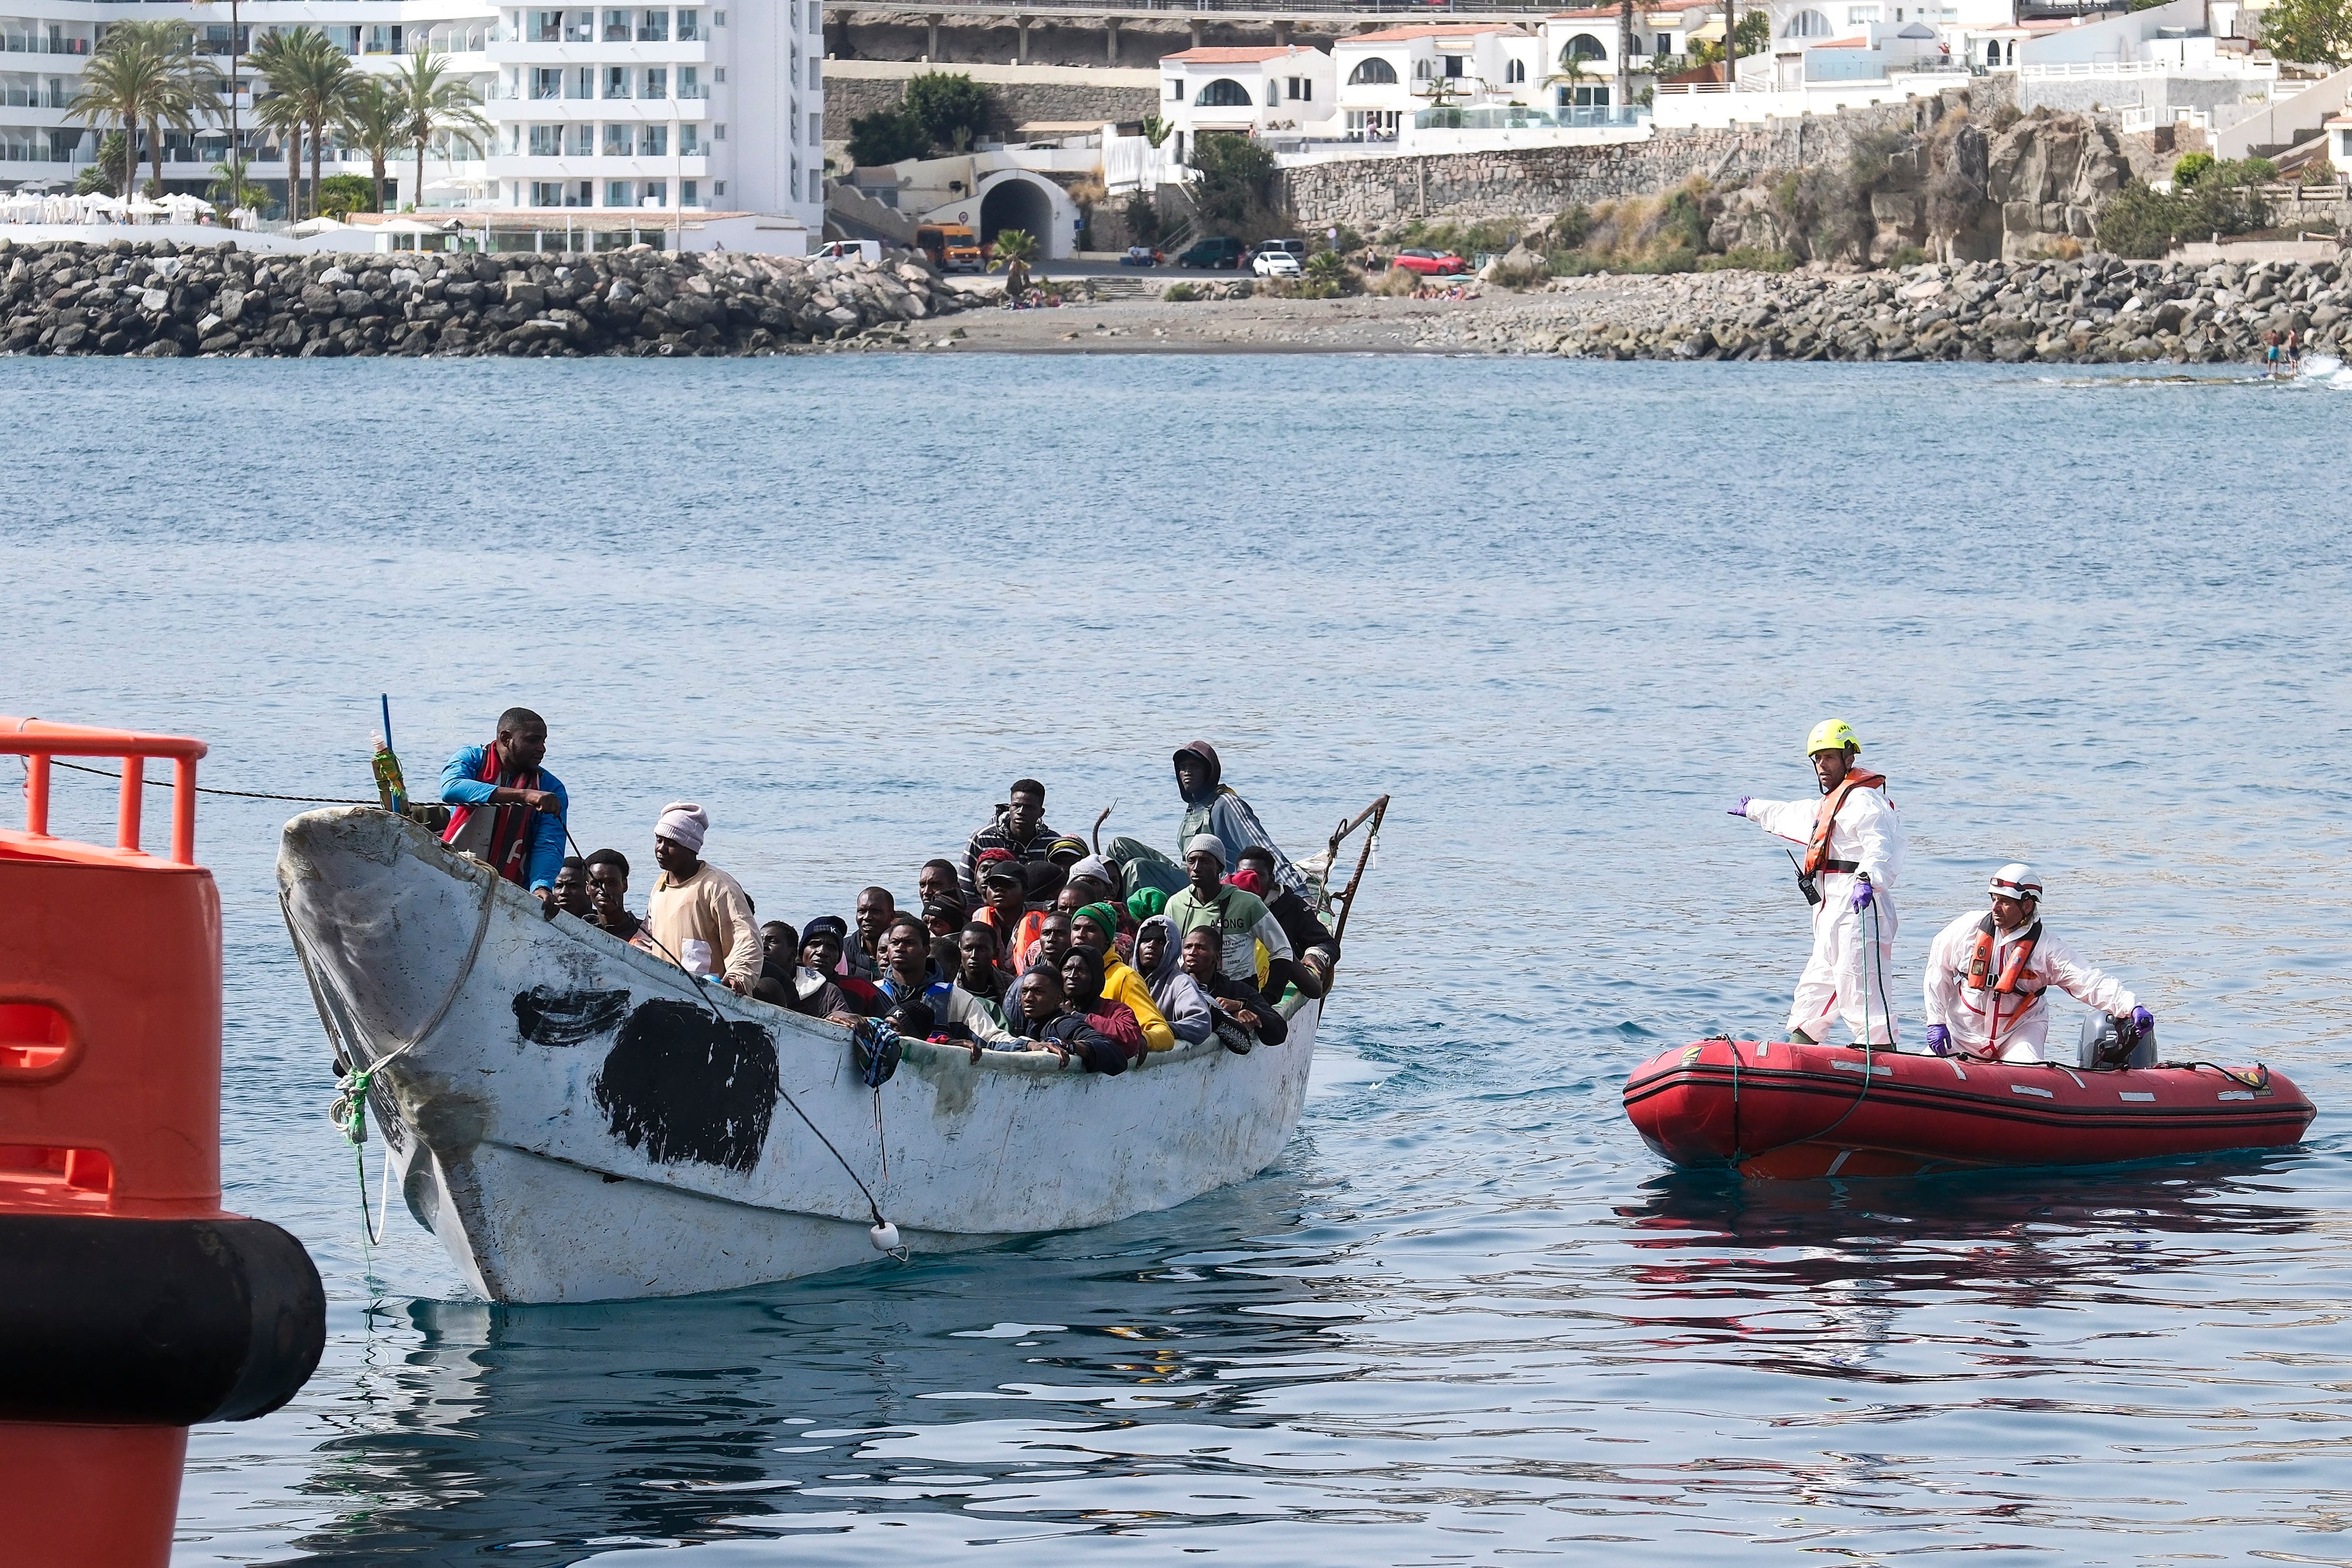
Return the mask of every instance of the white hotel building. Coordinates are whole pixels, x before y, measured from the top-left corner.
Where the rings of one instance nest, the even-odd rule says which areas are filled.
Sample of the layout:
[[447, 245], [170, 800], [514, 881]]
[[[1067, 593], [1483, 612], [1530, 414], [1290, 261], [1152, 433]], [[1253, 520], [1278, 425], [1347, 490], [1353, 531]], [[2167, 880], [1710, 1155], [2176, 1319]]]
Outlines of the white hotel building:
[[[249, 177], [283, 193], [284, 150], [254, 126], [254, 95], [263, 86], [248, 61], [251, 46], [270, 30], [318, 26], [360, 71], [386, 73], [425, 49], [447, 55], [450, 72], [471, 81], [493, 131], [487, 149], [444, 139], [428, 153], [419, 193], [413, 149], [394, 149], [386, 171], [395, 208], [719, 210], [786, 215], [817, 235], [823, 219], [822, 14], [818, 0], [734, 0], [730, 4], [510, 8], [467, 0], [241, 0], [236, 104]], [[109, 25], [131, 18], [183, 20], [194, 26], [199, 49], [226, 72], [231, 10], [226, 0], [0, 0], [0, 190], [45, 180], [69, 183], [95, 157], [100, 137], [68, 112], [89, 57]], [[228, 152], [227, 99], [220, 117], [194, 135], [164, 134], [165, 186], [203, 194]], [[321, 173], [372, 173], [367, 154], [330, 139]], [[142, 179], [151, 166], [141, 137]]]

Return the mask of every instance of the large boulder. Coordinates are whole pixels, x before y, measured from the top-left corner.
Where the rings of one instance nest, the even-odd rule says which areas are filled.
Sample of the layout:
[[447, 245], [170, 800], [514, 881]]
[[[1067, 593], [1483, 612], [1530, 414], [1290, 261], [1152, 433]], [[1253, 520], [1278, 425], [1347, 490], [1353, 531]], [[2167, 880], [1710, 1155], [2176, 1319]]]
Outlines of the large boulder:
[[2112, 128], [2085, 114], [2039, 113], [2022, 118], [1991, 140], [1988, 152], [1987, 197], [2000, 207], [2002, 259], [2016, 261], [2042, 255], [2060, 238], [2084, 239], [2095, 234], [2097, 214], [2130, 175], [2130, 162]]

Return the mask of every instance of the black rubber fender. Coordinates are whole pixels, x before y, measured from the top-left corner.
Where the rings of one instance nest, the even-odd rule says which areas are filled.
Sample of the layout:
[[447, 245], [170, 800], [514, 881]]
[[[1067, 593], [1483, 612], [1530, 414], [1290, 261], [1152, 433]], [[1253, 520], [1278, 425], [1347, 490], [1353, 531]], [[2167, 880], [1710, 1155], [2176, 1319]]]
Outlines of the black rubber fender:
[[284, 1406], [315, 1371], [325, 1343], [325, 1298], [318, 1270], [299, 1241], [276, 1225], [245, 1217], [194, 1220], [0, 1213], [0, 1421], [179, 1425], [257, 1418]]

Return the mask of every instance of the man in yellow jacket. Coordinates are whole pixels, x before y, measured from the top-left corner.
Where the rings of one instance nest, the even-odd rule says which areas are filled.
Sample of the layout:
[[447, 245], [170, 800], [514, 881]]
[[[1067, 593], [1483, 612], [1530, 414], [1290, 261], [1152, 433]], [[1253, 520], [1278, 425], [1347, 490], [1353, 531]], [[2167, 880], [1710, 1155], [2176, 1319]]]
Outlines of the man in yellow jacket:
[[1154, 1004], [1148, 983], [1118, 956], [1113, 946], [1118, 925], [1117, 913], [1111, 905], [1098, 903], [1081, 907], [1071, 916], [1075, 942], [1092, 950], [1101, 956], [1104, 977], [1102, 998], [1126, 1005], [1135, 1016], [1148, 1048], [1154, 1051], [1171, 1050], [1177, 1040], [1162, 1011]]

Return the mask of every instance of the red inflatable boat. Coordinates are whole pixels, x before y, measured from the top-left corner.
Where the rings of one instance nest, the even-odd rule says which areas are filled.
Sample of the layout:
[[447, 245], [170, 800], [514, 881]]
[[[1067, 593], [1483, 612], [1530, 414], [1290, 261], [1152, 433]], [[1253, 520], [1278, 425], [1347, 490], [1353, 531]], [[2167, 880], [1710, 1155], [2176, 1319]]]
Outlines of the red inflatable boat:
[[2093, 1071], [2053, 1064], [1974, 1061], [1847, 1048], [1714, 1039], [1668, 1050], [1634, 1070], [1623, 1089], [1626, 1113], [1652, 1148], [1679, 1166], [1738, 1169], [1748, 1176], [1789, 1179], [1827, 1176], [1909, 1176], [1969, 1167], [2083, 1165], [2295, 1145], [2316, 1111], [2288, 1079], [2260, 1066], [2225, 1070], [2206, 1064]]

